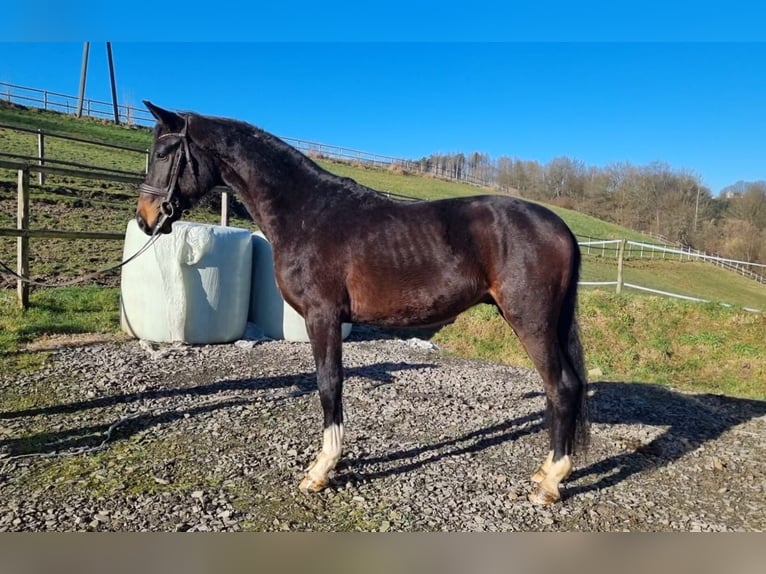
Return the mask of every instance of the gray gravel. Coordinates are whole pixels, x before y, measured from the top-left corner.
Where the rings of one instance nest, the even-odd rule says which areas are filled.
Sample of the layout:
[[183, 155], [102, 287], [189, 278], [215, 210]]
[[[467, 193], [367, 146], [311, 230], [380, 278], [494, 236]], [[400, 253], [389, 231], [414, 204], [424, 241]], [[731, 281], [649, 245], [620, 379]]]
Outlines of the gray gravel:
[[501, 531], [762, 531], [765, 526], [766, 403], [707, 394], [685, 394], [654, 385], [597, 381], [590, 384], [593, 445], [563, 489], [564, 501], [551, 507], [539, 508], [526, 501], [530, 475], [547, 452], [541, 384], [533, 371], [485, 362], [451, 358], [369, 330], [357, 330], [344, 345], [346, 435], [344, 456], [327, 492], [304, 496], [296, 487], [321, 443], [321, 414], [308, 344], [263, 341], [249, 348], [233, 345], [148, 347], [134, 340], [58, 347], [43, 365], [24, 375], [0, 375], [0, 531], [236, 531], [240, 530]]

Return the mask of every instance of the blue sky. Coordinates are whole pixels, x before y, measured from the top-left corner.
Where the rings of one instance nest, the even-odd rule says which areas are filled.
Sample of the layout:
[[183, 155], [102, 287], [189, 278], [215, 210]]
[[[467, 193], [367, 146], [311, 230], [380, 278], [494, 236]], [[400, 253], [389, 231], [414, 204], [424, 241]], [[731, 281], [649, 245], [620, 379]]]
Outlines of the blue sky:
[[[731, 26], [702, 28], [699, 6], [715, 17], [711, 3], [699, 1], [695, 10], [696, 36], [683, 27], [675, 31], [682, 41], [614, 41], [595, 27], [568, 39], [563, 27], [548, 33], [555, 41], [475, 43], [456, 41], [429, 42], [393, 41], [395, 33], [367, 35], [377, 42], [356, 42], [359, 26], [344, 36], [342, 22], [328, 21], [329, 27], [277, 28], [270, 34], [288, 40], [304, 38], [319, 42], [219, 42], [215, 33], [200, 42], [177, 42], [171, 29], [169, 42], [153, 43], [158, 29], [147, 26], [149, 38], [119, 40], [126, 32], [106, 28], [86, 35], [92, 39], [86, 96], [109, 101], [110, 96], [104, 37], [112, 42], [119, 102], [139, 105], [143, 98], [165, 107], [238, 118], [280, 135], [318, 141], [396, 157], [417, 158], [437, 152], [485, 152], [496, 158], [502, 155], [544, 163], [563, 155], [600, 168], [614, 161], [643, 165], [656, 161], [696, 174], [713, 193], [738, 180], [766, 180], [766, 43], [694, 42], [690, 40], [728, 40], [719, 30], [732, 30]], [[84, 33], [76, 27], [57, 38], [67, 42], [0, 42], [0, 81], [77, 95]], [[740, 38], [757, 39], [755, 28], [739, 23]], [[241, 18], [228, 35], [235, 40], [244, 40]], [[485, 36], [501, 35], [489, 17]], [[477, 35], [475, 21], [458, 41]], [[660, 28], [653, 39], [668, 40], [671, 33]], [[20, 40], [9, 33], [0, 26], [0, 38]], [[405, 28], [400, 39], [409, 40], [415, 35]], [[22, 19], [29, 2], [14, 12]], [[393, 7], [382, 11], [391, 20]], [[330, 41], [333, 32], [340, 41]]]

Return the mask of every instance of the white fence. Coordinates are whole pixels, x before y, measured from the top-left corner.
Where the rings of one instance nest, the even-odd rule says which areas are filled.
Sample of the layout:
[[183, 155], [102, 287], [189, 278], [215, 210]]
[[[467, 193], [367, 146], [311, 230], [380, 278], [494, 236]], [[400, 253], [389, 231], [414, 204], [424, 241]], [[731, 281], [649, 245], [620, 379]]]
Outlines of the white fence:
[[[579, 285], [592, 286], [614, 286], [618, 292], [624, 287], [669, 297], [698, 302], [710, 302], [709, 300], [688, 295], [674, 293], [625, 282], [623, 278], [623, 260], [633, 257], [643, 258], [647, 257], [667, 259], [668, 255], [673, 258], [677, 255], [679, 260], [688, 260], [695, 259], [708, 262], [756, 279], [762, 283], [766, 283], [765, 277], [747, 270], [745, 266], [752, 266], [758, 268], [766, 268], [763, 264], [739, 261], [706, 254], [698, 251], [674, 248], [665, 246], [622, 239], [606, 240], [597, 240], [590, 239], [578, 242], [584, 253], [602, 256], [609, 256], [613, 253], [618, 262], [617, 281], [580, 281]], [[743, 306], [744, 310], [752, 312], [763, 312], [762, 310]], [[721, 302], [723, 306], [731, 307], [733, 305]], [[636, 247], [635, 252], [628, 248]]]
[[[26, 87], [5, 82], [0, 82], [0, 97], [5, 101], [25, 106], [35, 107], [67, 114], [77, 113], [79, 101], [78, 97], [47, 90]], [[153, 126], [155, 119], [146, 109], [118, 103], [118, 116], [120, 123], [131, 125]], [[114, 120], [114, 103], [90, 98], [83, 98], [82, 114], [94, 118]]]
[[[766, 284], [766, 264], [737, 260], [689, 248], [674, 247], [663, 245], [627, 240], [625, 246], [624, 259], [631, 259], [675, 259], [681, 261], [697, 260], [707, 262], [739, 274], [762, 284]], [[622, 240], [602, 240], [590, 238], [579, 242], [584, 253], [618, 257], [618, 247]]]

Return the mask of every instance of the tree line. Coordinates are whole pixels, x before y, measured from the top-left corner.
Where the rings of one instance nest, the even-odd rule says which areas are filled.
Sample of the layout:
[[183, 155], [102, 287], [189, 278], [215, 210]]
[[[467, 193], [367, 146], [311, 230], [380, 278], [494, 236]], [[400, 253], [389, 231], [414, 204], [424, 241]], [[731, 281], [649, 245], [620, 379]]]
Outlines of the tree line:
[[419, 171], [457, 180], [490, 185], [507, 193], [576, 210], [637, 231], [662, 237], [670, 242], [744, 261], [766, 263], [766, 182], [739, 182], [723, 190], [715, 197], [696, 173], [673, 168], [662, 161], [640, 166], [624, 162], [610, 164], [604, 167], [588, 166], [576, 159], [557, 157], [545, 164], [503, 156], [493, 160], [487, 153], [432, 154], [415, 162]]

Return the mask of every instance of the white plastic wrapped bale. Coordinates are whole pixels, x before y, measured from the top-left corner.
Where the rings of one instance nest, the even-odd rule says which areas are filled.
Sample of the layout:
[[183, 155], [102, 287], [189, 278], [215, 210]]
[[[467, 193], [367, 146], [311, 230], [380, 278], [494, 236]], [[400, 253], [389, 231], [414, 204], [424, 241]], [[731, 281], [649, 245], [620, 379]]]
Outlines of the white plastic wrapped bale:
[[[136, 337], [155, 342], [179, 342], [201, 344], [229, 342], [241, 338], [246, 328], [251, 282], [252, 250], [251, 231], [244, 229], [186, 222], [174, 222], [171, 234], [160, 236], [150, 248], [122, 268], [121, 289], [121, 324], [124, 331]], [[123, 261], [146, 245], [148, 238], [133, 219], [127, 226], [123, 256]]]
[[[261, 232], [257, 232], [252, 235], [253, 253], [252, 284], [249, 313], [249, 321], [257, 325], [267, 337], [296, 342], [309, 342], [304, 318], [288, 304], [282, 297], [276, 282], [274, 273], [273, 256], [271, 245]], [[353, 326], [349, 323], [342, 323], [342, 338], [345, 339], [351, 332]]]

